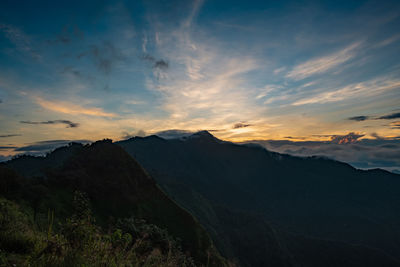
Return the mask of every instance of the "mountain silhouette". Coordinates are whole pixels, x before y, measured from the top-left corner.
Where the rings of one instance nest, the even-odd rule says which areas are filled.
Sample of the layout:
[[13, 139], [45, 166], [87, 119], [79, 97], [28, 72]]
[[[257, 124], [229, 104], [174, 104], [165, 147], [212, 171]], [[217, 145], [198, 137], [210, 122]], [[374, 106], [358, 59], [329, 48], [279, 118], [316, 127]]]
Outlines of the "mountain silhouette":
[[[52, 200], [47, 208], [51, 208], [58, 216], [63, 216], [64, 207], [69, 205], [67, 196], [65, 201], [61, 196], [68, 195], [77, 190], [86, 193], [91, 201], [98, 224], [105, 226], [110, 222], [123, 218], [128, 218], [132, 216], [139, 219], [144, 219], [148, 222], [168, 230], [173, 236], [182, 240], [182, 246], [184, 251], [193, 258], [198, 265], [225, 266], [225, 261], [218, 253], [205, 229], [195, 220], [193, 216], [179, 206], [173, 201], [158, 187], [156, 183], [136, 161], [119, 146], [113, 144], [111, 140], [102, 140], [86, 146], [75, 144], [57, 149], [45, 157], [22, 156], [1, 165], [15, 170], [20, 174], [26, 177], [38, 176], [43, 178], [47, 189], [46, 196]], [[37, 198], [44, 193], [39, 191]]]
[[196, 216], [211, 234], [220, 251], [229, 258], [235, 258], [242, 266], [269, 266], [268, 262], [276, 261], [282, 266], [299, 264], [303, 266], [384, 266], [385, 259], [394, 266], [399, 265], [400, 243], [400, 176], [381, 170], [358, 170], [345, 163], [319, 157], [310, 157], [304, 158], [271, 152], [257, 145], [240, 145], [219, 140], [205, 130], [184, 138], [166, 140], [156, 136], [132, 138], [118, 143], [142, 165], [170, 196]]
[[23, 199], [22, 203], [30, 203], [36, 218], [46, 213], [48, 209], [55, 210], [58, 216], [67, 217], [72, 193], [77, 190], [88, 193], [98, 225], [105, 227], [117, 219], [134, 216], [166, 229], [174, 236], [181, 239], [183, 250], [195, 259], [199, 265], [223, 266], [227, 263], [219, 254], [218, 250], [235, 266], [399, 266], [399, 203], [400, 176], [381, 170], [364, 171], [355, 169], [347, 164], [319, 157], [302, 158], [271, 152], [257, 145], [240, 145], [219, 140], [205, 130], [192, 135], [168, 140], [156, 136], [136, 137], [115, 143], [110, 140], [97, 141], [91, 145], [72, 144], [57, 149], [45, 157], [21, 156], [2, 164], [2, 169], [13, 169], [26, 180], [34, 181], [27, 186], [10, 177], [9, 171], [2, 171], [0, 188], [13, 188], [9, 198]]

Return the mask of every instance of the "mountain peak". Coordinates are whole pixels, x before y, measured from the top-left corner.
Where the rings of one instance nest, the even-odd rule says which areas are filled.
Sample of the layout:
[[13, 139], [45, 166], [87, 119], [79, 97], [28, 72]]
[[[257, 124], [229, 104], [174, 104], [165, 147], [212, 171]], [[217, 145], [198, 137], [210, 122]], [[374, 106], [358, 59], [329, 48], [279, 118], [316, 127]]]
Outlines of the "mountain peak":
[[194, 139], [211, 140], [219, 140], [210, 133], [206, 130], [202, 130], [202, 131], [197, 132], [187, 137], [187, 139]]

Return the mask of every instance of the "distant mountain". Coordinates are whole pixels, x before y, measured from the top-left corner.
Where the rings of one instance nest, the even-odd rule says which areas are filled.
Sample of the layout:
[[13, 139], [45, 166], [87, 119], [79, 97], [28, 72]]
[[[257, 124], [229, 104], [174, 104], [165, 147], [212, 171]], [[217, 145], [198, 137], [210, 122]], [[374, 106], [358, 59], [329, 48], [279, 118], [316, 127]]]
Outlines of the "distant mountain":
[[29, 189], [25, 190], [26, 186], [22, 186], [18, 189], [10, 189], [6, 190], [2, 188], [13, 188], [11, 182], [7, 182], [9, 175], [1, 175], [0, 188], [7, 197], [31, 206], [35, 217], [47, 216], [48, 209], [54, 211], [57, 217], [66, 218], [70, 210], [72, 196], [74, 191], [78, 190], [87, 194], [90, 200], [97, 223], [105, 228], [119, 219], [133, 217], [137, 219], [144, 219], [148, 222], [164, 229], [177, 238], [181, 239], [183, 251], [192, 257], [199, 266], [225, 266], [226, 262], [218, 253], [205, 229], [186, 211], [179, 206], [160, 190], [156, 183], [136, 161], [119, 146], [115, 145], [109, 140], [95, 142], [91, 145], [71, 144], [70, 146], [57, 149], [45, 157], [22, 156], [0, 165], [0, 167], [13, 169], [22, 176], [36, 182], [24, 182], [29, 185]]
[[118, 143], [142, 165], [170, 196], [196, 216], [211, 234], [219, 249], [229, 258], [235, 258], [242, 266], [400, 266], [400, 176], [379, 169], [366, 171], [356, 169], [347, 164], [319, 157], [302, 158], [271, 152], [257, 145], [239, 145], [219, 140], [207, 132], [200, 132], [190, 136], [168, 140], [155, 136], [132, 138]]

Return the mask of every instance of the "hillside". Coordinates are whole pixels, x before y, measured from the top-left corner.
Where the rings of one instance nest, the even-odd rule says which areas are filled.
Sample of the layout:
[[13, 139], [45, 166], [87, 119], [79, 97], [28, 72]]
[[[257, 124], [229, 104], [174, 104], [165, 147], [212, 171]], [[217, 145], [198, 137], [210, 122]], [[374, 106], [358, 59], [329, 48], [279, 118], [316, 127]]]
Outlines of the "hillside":
[[[191, 215], [176, 204], [159, 189], [155, 181], [149, 177], [140, 165], [122, 149], [108, 140], [97, 142], [89, 146], [74, 145], [58, 149], [45, 158], [22, 157], [1, 165], [15, 169], [20, 175], [33, 174], [38, 178], [26, 177], [17, 178], [25, 186], [13, 187], [7, 184], [3, 193], [7, 197], [19, 203], [23, 206], [28, 206], [32, 211], [34, 220], [39, 221], [47, 215], [48, 210], [53, 211], [56, 218], [61, 220], [68, 217], [72, 210], [72, 204], [73, 192], [77, 190], [86, 193], [91, 204], [94, 217], [98, 225], [104, 229], [116, 223], [119, 219], [133, 217], [138, 220], [143, 219], [148, 223], [167, 230], [171, 235], [181, 240], [182, 249], [186, 255], [192, 257], [197, 265], [221, 266], [225, 265], [225, 261], [220, 257], [207, 233], [203, 228]], [[4, 171], [3, 182], [9, 176], [8, 171]]]
[[[302, 250], [307, 247], [314, 251], [318, 248], [325, 247], [326, 251], [318, 251], [318, 258], [325, 259], [325, 267], [333, 259], [355, 257], [347, 266], [365, 266], [372, 261], [363, 262], [367, 256], [376, 255], [390, 258], [400, 256], [400, 209], [400, 176], [381, 170], [360, 171], [347, 164], [318, 157], [302, 158], [270, 152], [258, 146], [250, 145], [241, 145], [220, 141], [207, 132], [201, 132], [187, 138], [167, 140], [154, 136], [142, 138], [138, 137], [117, 143], [138, 160], [170, 196], [193, 213], [207, 228], [221, 251], [228, 257], [238, 257], [241, 264], [255, 259], [253, 255], [245, 253], [240, 248], [241, 244], [247, 240], [252, 240], [252, 224], [247, 224], [246, 231], [237, 236], [238, 240], [230, 240], [231, 234], [227, 233], [226, 222], [222, 223], [220, 216], [227, 215], [218, 211], [218, 207], [243, 214], [241, 217], [252, 216], [255, 226], [267, 222], [270, 228], [286, 234], [278, 234], [274, 237], [265, 230], [271, 240], [276, 239], [281, 246], [279, 255], [297, 255], [311, 252]], [[271, 256], [267, 253], [269, 244], [252, 244], [263, 252], [262, 256], [271, 260]], [[299, 245], [294, 240], [302, 240], [310, 246]], [[346, 249], [355, 249], [359, 252], [347, 254]], [[229, 221], [237, 221], [237, 216], [230, 215]], [[255, 261], [244, 266], [258, 266]], [[326, 240], [324, 246], [315, 244]], [[300, 262], [307, 257], [297, 256]], [[281, 236], [289, 236], [290, 241]]]

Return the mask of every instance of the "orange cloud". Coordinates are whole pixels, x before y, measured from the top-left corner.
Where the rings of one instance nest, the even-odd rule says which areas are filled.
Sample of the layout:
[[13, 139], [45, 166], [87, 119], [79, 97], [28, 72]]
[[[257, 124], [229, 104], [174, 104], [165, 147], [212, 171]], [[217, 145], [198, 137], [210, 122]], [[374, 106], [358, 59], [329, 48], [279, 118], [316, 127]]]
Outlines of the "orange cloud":
[[94, 107], [88, 108], [77, 105], [71, 103], [58, 101], [51, 101], [45, 100], [39, 97], [35, 98], [37, 104], [46, 109], [51, 110], [57, 112], [68, 114], [80, 114], [93, 116], [110, 117], [116, 117], [116, 114], [107, 112], [106, 113], [103, 109]]

